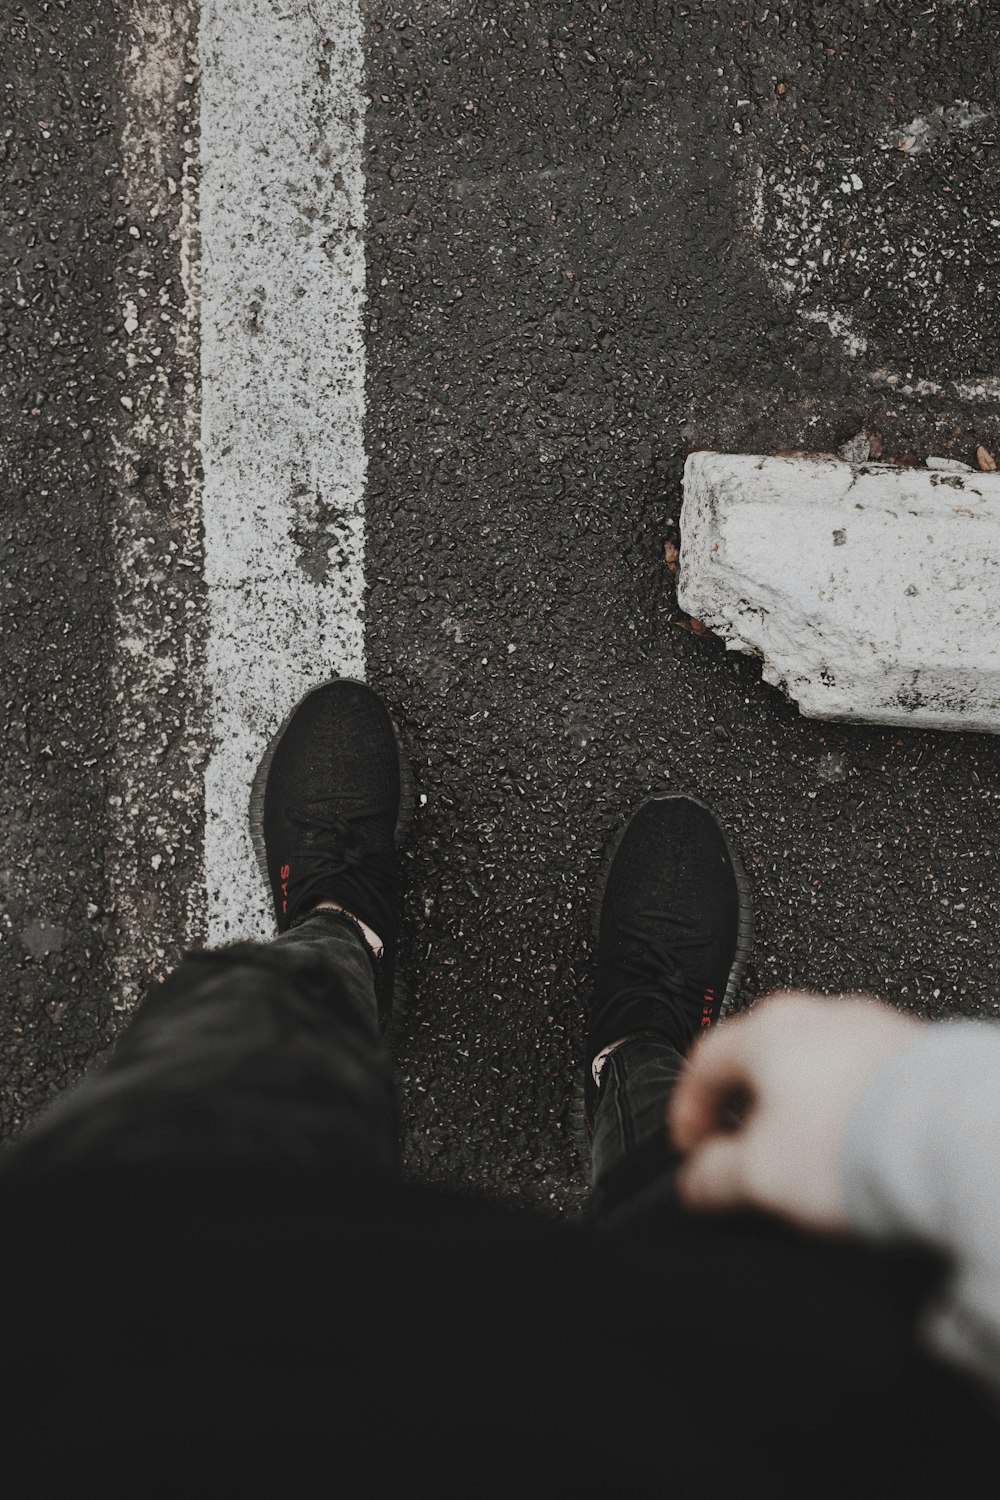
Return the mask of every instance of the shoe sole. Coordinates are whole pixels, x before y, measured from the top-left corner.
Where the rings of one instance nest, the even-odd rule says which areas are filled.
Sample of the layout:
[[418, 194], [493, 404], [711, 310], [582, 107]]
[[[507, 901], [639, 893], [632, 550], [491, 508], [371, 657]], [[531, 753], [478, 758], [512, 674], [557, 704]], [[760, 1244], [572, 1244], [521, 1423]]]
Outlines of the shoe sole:
[[[263, 810], [266, 782], [277, 746], [298, 709], [311, 695], [336, 682], [347, 682], [368, 687], [361, 679], [334, 676], [316, 685], [300, 698], [287, 714], [268, 743], [251, 786], [249, 805], [249, 816], [251, 839], [262, 878], [273, 909], [273, 899], [263, 833]], [[397, 846], [411, 825], [415, 810], [414, 780], [411, 767], [394, 716], [388, 714], [396, 745], [400, 777], [400, 801], [395, 832]], [[383, 1046], [390, 1049], [396, 1037], [399, 1018], [408, 1008], [410, 999], [409, 989], [401, 973], [398, 952], [388, 1021], [384, 1023], [381, 1038]]]
[[[739, 856], [711, 807], [700, 798], [685, 793], [670, 793], [652, 797], [645, 801], [689, 801], [709, 813], [721, 833], [737, 884], [739, 906], [736, 950], [716, 1022], [721, 1021], [735, 999], [744, 976], [754, 940], [754, 915], [749, 883]], [[581, 1072], [575, 1091], [572, 1112], [572, 1128], [582, 1161], [589, 1167], [592, 1144], [592, 1134], [587, 1125], [584, 1078]], [[600, 918], [605, 892], [613, 863], [631, 821], [630, 817], [615, 835], [605, 857], [592, 913], [593, 933], [596, 941], [599, 934]]]

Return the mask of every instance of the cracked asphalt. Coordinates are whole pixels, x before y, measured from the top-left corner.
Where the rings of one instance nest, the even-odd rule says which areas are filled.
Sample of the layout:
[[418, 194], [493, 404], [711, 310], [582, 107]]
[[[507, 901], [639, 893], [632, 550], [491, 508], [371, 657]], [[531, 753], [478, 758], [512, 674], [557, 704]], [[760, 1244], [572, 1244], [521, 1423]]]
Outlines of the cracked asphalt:
[[[366, 645], [370, 677], [400, 718], [423, 799], [408, 856], [407, 1004], [395, 1032], [409, 1170], [561, 1213], [577, 1212], [587, 1188], [575, 1103], [593, 949], [592, 908], [605, 848], [624, 817], [651, 790], [691, 790], [712, 803], [741, 850], [756, 894], [757, 938], [743, 999], [779, 985], [872, 990], [927, 1016], [1000, 1014], [997, 745], [989, 738], [805, 722], [761, 677], [758, 666], [683, 628], [662, 546], [679, 518], [685, 450], [829, 451], [863, 431], [895, 459], [999, 453], [997, 12], [982, 3], [582, 3], [366, 4], [368, 477]], [[123, 711], [109, 685], [116, 539], [128, 511], [111, 438], [122, 420], [114, 328], [128, 175], [122, 176], [121, 5], [87, 0], [92, 25], [72, 25], [67, 5], [20, 5], [2, 25], [0, 319], [4, 732], [0, 1054], [4, 1126], [11, 1134], [106, 1046], [120, 1022], [113, 995], [171, 966], [200, 921], [197, 819], [177, 815], [176, 853], [125, 920], [101, 921], [108, 903], [107, 762]], [[173, 611], [176, 667], [163, 702], [183, 706], [166, 773], [134, 767], [148, 840], [176, 788], [195, 807], [200, 726], [196, 612]], [[192, 540], [178, 494], [139, 478], [146, 513], [169, 535]], [[165, 240], [159, 275], [179, 253]]]

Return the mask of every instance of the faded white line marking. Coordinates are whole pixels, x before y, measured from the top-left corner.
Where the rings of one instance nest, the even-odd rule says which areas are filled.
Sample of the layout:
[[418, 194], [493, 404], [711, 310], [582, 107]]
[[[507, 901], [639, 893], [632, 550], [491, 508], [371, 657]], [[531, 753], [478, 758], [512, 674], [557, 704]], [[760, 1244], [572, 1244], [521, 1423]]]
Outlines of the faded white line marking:
[[110, 671], [116, 730], [110, 763], [106, 813], [107, 949], [114, 1009], [131, 1012], [151, 982], [164, 977], [179, 953], [204, 937], [204, 898], [200, 887], [203, 747], [200, 493], [198, 460], [198, 301], [196, 0], [131, 0], [117, 38], [117, 71], [124, 111], [122, 147], [128, 210], [121, 232], [130, 247], [117, 258], [116, 284], [126, 377], [120, 397], [125, 420], [118, 430], [109, 474], [116, 498], [111, 522], [116, 568]]
[[207, 672], [215, 736], [206, 772], [205, 869], [209, 943], [274, 934], [270, 906], [253, 857], [247, 818], [250, 783], [267, 741], [290, 707], [312, 684], [335, 673], [363, 676], [364, 349], [361, 311], [364, 298], [362, 42], [357, 0], [288, 0], [279, 10], [266, 0], [204, 0], [200, 33], [203, 281], [202, 343], [205, 563], [209, 613]]

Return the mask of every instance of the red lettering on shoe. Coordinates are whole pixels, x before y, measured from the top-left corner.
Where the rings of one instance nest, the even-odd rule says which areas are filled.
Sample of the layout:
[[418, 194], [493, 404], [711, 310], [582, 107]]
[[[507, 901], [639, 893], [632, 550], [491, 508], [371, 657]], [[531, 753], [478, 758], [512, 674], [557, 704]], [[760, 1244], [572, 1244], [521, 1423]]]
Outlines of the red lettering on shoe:
[[280, 869], [281, 889], [283, 898], [282, 903], [282, 913], [287, 915], [287, 905], [288, 881], [290, 874], [290, 864], [285, 863]]
[[713, 988], [709, 987], [705, 993], [703, 1001], [703, 1008], [700, 1025], [702, 1030], [706, 1030], [713, 1024], [715, 999]]

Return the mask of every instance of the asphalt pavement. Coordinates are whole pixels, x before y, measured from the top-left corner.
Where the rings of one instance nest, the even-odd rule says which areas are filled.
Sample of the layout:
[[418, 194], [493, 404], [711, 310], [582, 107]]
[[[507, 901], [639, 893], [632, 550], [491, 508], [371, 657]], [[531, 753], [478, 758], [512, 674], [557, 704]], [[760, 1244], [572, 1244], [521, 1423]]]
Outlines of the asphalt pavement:
[[105, 905], [104, 817], [113, 729], [107, 661], [112, 629], [113, 567], [108, 466], [117, 395], [108, 332], [114, 320], [114, 269], [119, 249], [121, 108], [114, 87], [115, 5], [98, 0], [86, 25], [74, 25], [65, 6], [24, 5], [6, 9], [0, 25], [0, 531], [2, 538], [2, 780], [3, 852], [0, 858], [0, 915], [2, 1123], [15, 1129], [112, 1039], [110, 974], [99, 916]]
[[[573, 1104], [593, 953], [591, 911], [605, 846], [622, 819], [652, 790], [690, 790], [710, 801], [741, 849], [754, 887], [759, 931], [744, 997], [784, 984], [874, 991], [925, 1014], [997, 1015], [1000, 1002], [996, 857], [1000, 802], [997, 744], [986, 738], [857, 729], [805, 721], [759, 678], [758, 667], [679, 627], [662, 542], [678, 512], [685, 449], [832, 450], [861, 430], [882, 436], [885, 457], [998, 449], [997, 192], [997, 15], [977, 5], [503, 4], [368, 7], [369, 398], [368, 619], [370, 678], [402, 713], [426, 801], [410, 858], [413, 1004], [399, 1053], [413, 1168], [560, 1207], [574, 1202], [586, 1171], [575, 1144]], [[948, 383], [986, 376], [994, 400], [963, 400]], [[918, 117], [929, 121], [920, 152], [900, 148]], [[947, 124], [957, 100], [976, 123]], [[917, 379], [941, 390], [903, 393]]]
[[[400, 718], [422, 800], [407, 856], [406, 1004], [395, 1031], [409, 1171], [570, 1214], [586, 1195], [575, 1104], [593, 951], [593, 906], [605, 849], [624, 818], [652, 790], [692, 791], [713, 804], [741, 851], [755, 891], [758, 933], [743, 1000], [779, 985], [871, 990], [925, 1015], [1000, 1015], [998, 745], [988, 738], [810, 723], [760, 680], [759, 666], [684, 628], [662, 547], [679, 516], [685, 450], [828, 451], [864, 431], [889, 459], [999, 452], [997, 13], [985, 4], [571, 4], [477, 3], [362, 4], [366, 62], [367, 442], [365, 647], [369, 677]], [[4, 1130], [13, 1133], [108, 1045], [145, 980], [168, 969], [203, 922], [197, 776], [211, 730], [203, 723], [193, 433], [173, 407], [198, 407], [180, 332], [161, 355], [171, 428], [138, 425], [122, 401], [139, 379], [120, 338], [128, 288], [148, 269], [159, 287], [172, 285], [183, 247], [175, 233], [149, 243], [150, 201], [135, 199], [135, 97], [122, 40], [138, 11], [189, 46], [194, 7], [88, 0], [86, 25], [64, 5], [21, 4], [0, 25], [0, 370], [4, 712], [0, 1058]], [[121, 622], [139, 613], [167, 668], [130, 676]], [[113, 796], [141, 806], [141, 840], [170, 842], [169, 858], [123, 865], [129, 823]], [[131, 533], [161, 539], [125, 581], [120, 558]], [[170, 86], [195, 111], [198, 79], [189, 72]], [[186, 484], [159, 483], [186, 453]]]

